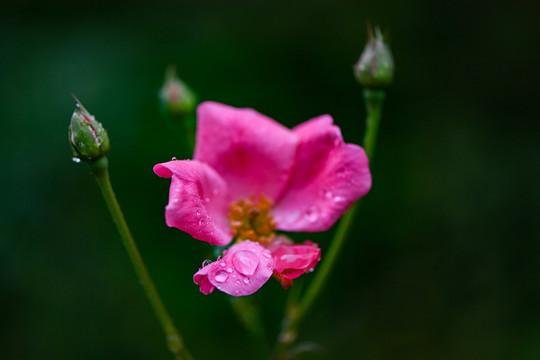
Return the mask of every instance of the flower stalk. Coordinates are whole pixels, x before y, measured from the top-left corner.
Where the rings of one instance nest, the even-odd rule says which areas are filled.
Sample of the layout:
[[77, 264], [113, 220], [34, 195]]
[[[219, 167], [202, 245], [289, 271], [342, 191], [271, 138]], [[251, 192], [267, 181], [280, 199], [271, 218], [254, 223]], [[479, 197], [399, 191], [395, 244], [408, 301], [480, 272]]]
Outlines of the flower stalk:
[[116, 225], [137, 275], [142, 286], [166, 336], [167, 346], [177, 360], [192, 360], [193, 358], [183, 343], [181, 336], [170, 317], [161, 299], [151, 278], [140, 254], [125, 220], [117, 200], [113, 191], [108, 172], [108, 159], [104, 156], [89, 164], [92, 173], [95, 177], [111, 215]]
[[[361, 198], [353, 205], [342, 218], [339, 224], [335, 234], [325, 255], [319, 266], [316, 274], [300, 301], [287, 307], [281, 330], [274, 353], [276, 359], [282, 360], [291, 358], [287, 351], [297, 338], [298, 326], [302, 320], [311, 308], [314, 302], [323, 289], [325, 284], [328, 279], [350, 231], [357, 212], [360, 205]], [[366, 124], [366, 129], [363, 146], [371, 166], [374, 153], [385, 95], [385, 91], [381, 89], [373, 89], [367, 88], [363, 90], [363, 95], [367, 111]]]

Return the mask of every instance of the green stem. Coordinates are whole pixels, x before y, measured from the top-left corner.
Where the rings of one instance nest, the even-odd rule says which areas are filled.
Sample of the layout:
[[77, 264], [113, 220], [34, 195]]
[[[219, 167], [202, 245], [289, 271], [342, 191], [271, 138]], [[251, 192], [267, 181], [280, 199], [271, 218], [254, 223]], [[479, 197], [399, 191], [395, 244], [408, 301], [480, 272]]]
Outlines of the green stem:
[[110, 181], [108, 171], [108, 161], [106, 157], [102, 157], [96, 161], [89, 164], [92, 172], [96, 179], [114, 221], [120, 234], [131, 261], [139, 278], [141, 284], [161, 325], [166, 336], [168, 348], [174, 355], [177, 360], [189, 360], [193, 359], [185, 346], [179, 333], [175, 327], [161, 299], [149, 274], [128, 227], [114, 193]]
[[258, 352], [259, 358], [261, 358], [268, 354], [269, 349], [265, 329], [261, 321], [259, 308], [252, 303], [252, 297], [230, 297], [231, 304], [239, 320], [250, 333], [256, 342], [256, 348]]
[[[299, 324], [311, 308], [314, 302], [322, 290], [331, 273], [333, 267], [342, 249], [348, 234], [350, 231], [361, 201], [357, 201], [347, 212], [341, 220], [327, 252], [318, 268], [316, 274], [302, 299], [296, 306], [290, 306], [286, 311], [281, 333], [278, 338], [278, 342], [274, 354], [277, 359], [287, 359], [285, 352], [295, 340], [297, 336], [297, 329]], [[365, 89], [363, 94], [367, 109], [366, 130], [363, 146], [371, 166], [374, 152], [385, 94], [384, 90], [373, 90]]]

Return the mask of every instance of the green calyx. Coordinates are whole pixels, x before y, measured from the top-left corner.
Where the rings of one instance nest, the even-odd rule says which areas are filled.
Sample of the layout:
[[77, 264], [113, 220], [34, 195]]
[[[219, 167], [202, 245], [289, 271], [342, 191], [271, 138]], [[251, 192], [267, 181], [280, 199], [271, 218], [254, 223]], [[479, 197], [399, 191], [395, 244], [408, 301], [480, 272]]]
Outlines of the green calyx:
[[72, 116], [68, 134], [73, 156], [73, 160], [77, 162], [83, 161], [92, 162], [104, 156], [110, 150], [110, 144], [108, 135], [102, 124], [95, 120], [95, 117], [89, 113], [76, 98], [77, 106]]
[[368, 26], [368, 42], [365, 47], [358, 62], [354, 67], [355, 76], [359, 83], [366, 88], [370, 88], [374, 89], [387, 87], [392, 83], [394, 72], [394, 61], [390, 50], [385, 42], [382, 34], [379, 28], [375, 28], [375, 34], [370, 26]]

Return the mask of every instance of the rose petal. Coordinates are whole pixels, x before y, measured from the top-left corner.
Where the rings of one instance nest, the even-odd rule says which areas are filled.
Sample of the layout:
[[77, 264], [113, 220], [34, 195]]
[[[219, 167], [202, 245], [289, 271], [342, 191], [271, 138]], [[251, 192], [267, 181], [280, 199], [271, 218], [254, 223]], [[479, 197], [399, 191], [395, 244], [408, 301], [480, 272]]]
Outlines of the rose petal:
[[223, 258], [204, 267], [197, 272], [194, 276], [194, 281], [200, 285], [200, 291], [207, 295], [213, 291], [214, 287], [230, 295], [237, 296], [243, 296], [252, 294], [265, 284], [273, 273], [274, 261], [270, 252], [257, 243], [250, 241], [245, 241], [234, 245], [225, 252]]
[[293, 131], [299, 136], [300, 140], [296, 158], [296, 168], [287, 192], [275, 207], [274, 216], [278, 229], [290, 231], [324, 231], [330, 228], [345, 211], [358, 199], [366, 194], [371, 186], [371, 176], [368, 166], [368, 160], [363, 149], [356, 145], [344, 143], [339, 128], [332, 124], [332, 117], [325, 115], [311, 120], [296, 127]]
[[208, 277], [208, 273], [210, 270], [210, 266], [205, 266], [196, 273], [193, 278], [194, 282], [200, 286], [200, 291], [206, 295], [210, 294], [215, 288], [215, 286], [209, 281]]
[[198, 117], [197, 142], [194, 158], [207, 163], [225, 180], [234, 199], [256, 195], [264, 195], [275, 202], [279, 199], [288, 184], [294, 166], [296, 146], [298, 140], [291, 130], [284, 127], [273, 120], [251, 109], [239, 109], [213, 102], [205, 102], [199, 106], [197, 111]]
[[279, 237], [276, 241], [270, 248], [275, 262], [274, 271], [274, 275], [282, 284], [284, 288], [289, 288], [292, 284], [292, 280], [307, 272], [312, 271], [320, 259], [321, 251], [317, 244], [307, 241], [302, 244], [295, 244], [284, 237]]
[[233, 239], [229, 224], [228, 215], [230, 200], [228, 195], [227, 186], [223, 179], [211, 168], [207, 165], [198, 161], [185, 160], [187, 161], [172, 161], [154, 166], [154, 172], [161, 177], [172, 178], [169, 197], [169, 202], [166, 208], [166, 222], [168, 226], [175, 227], [188, 233], [196, 239], [222, 246], [227, 244]]

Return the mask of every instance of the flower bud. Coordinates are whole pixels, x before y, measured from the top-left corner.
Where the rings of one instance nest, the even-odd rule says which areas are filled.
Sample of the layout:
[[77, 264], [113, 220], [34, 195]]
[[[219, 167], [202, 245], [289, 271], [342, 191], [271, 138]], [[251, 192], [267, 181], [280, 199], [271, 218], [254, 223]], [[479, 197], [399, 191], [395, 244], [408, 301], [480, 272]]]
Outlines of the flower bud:
[[166, 71], [164, 84], [160, 90], [159, 95], [162, 111], [165, 116], [172, 116], [181, 119], [190, 114], [193, 110], [196, 104], [196, 95], [177, 77], [175, 67], [171, 65]]
[[94, 116], [89, 113], [82, 105], [76, 97], [77, 107], [72, 115], [71, 122], [69, 129], [69, 139], [73, 154], [73, 160], [76, 162], [84, 161], [91, 162], [103, 157], [110, 149], [110, 144], [107, 132], [100, 123], [96, 121]]
[[357, 81], [363, 86], [367, 88], [384, 88], [390, 85], [393, 79], [394, 65], [392, 55], [389, 48], [385, 43], [379, 27], [375, 27], [375, 35], [368, 24], [368, 42], [365, 47], [358, 62], [354, 67], [354, 70]]

